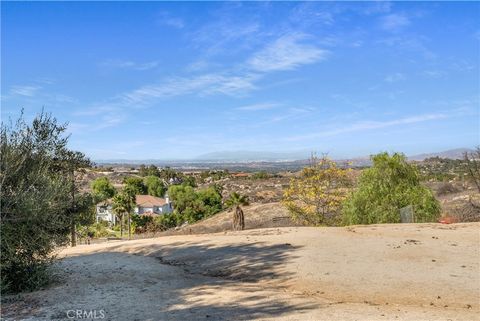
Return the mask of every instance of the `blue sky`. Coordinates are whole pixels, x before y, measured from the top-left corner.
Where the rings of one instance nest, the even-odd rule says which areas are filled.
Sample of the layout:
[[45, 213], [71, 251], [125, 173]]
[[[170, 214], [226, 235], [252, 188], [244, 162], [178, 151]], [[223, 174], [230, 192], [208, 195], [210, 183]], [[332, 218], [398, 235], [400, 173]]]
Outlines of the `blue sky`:
[[480, 4], [472, 2], [249, 2], [245, 3], [203, 2], [103, 2], [76, 3], [66, 2], [2, 2], [1, 61], [2, 120], [17, 117], [22, 107], [30, 119], [43, 107], [62, 121], [68, 121], [72, 147], [95, 159], [189, 159], [208, 152], [241, 150], [287, 152], [306, 151], [328, 152], [335, 158], [362, 156], [381, 151], [399, 151], [412, 154], [479, 145], [479, 110]]

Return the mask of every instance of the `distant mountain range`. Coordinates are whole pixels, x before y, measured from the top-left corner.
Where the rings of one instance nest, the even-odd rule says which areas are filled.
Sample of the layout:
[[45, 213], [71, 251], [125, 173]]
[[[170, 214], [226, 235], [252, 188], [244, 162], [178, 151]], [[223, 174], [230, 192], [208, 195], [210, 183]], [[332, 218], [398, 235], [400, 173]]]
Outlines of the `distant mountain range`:
[[[272, 152], [250, 151], [226, 151], [222, 152], [214, 152], [201, 155], [194, 160], [203, 161], [237, 161], [235, 162], [244, 161], [286, 161], [305, 160], [309, 158], [311, 152], [307, 151], [285, 152]], [[408, 157], [409, 160], [415, 160], [420, 161], [432, 157], [437, 157], [453, 159], [462, 159], [464, 153], [473, 151], [472, 149], [464, 148], [458, 148], [445, 151], [433, 153], [427, 153], [409, 156]], [[363, 162], [369, 160], [370, 156], [362, 156], [349, 159], [345, 159], [345, 161]]]
[[[143, 164], [154, 164], [166, 166], [173, 165], [180, 163], [184, 164], [207, 163], [223, 163], [221, 162], [232, 163], [261, 162], [304, 162], [310, 158], [311, 152], [306, 151], [286, 152], [273, 152], [251, 151], [225, 151], [219, 152], [206, 153], [190, 160], [157, 160], [153, 159], [137, 160], [118, 159], [96, 160], [98, 164], [130, 164], [134, 165]], [[471, 152], [474, 150], [467, 148], [459, 148], [433, 153], [427, 153], [408, 156], [409, 160], [421, 161], [427, 158], [436, 157], [455, 159], [462, 159], [465, 152]], [[370, 161], [369, 155], [347, 159], [339, 159], [338, 162], [350, 162], [358, 166], [369, 165]]]
[[445, 151], [434, 153], [427, 153], [410, 156], [407, 158], [410, 160], [414, 160], [419, 161], [423, 160], [427, 158], [436, 157], [452, 159], [462, 159], [465, 152], [469, 152], [467, 153], [473, 152], [473, 150], [468, 148], [456, 148], [458, 149], [453, 149]]

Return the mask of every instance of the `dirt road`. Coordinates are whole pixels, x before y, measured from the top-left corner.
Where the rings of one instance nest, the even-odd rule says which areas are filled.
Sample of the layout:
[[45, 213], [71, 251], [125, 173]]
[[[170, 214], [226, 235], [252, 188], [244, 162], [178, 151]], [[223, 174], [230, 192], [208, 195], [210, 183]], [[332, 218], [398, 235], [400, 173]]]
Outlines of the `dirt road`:
[[3, 304], [3, 317], [7, 319], [30, 320], [77, 320], [81, 319], [126, 320], [480, 320], [480, 223], [448, 225], [433, 224], [399, 225], [378, 225], [341, 228], [281, 228], [252, 230], [214, 234], [169, 236], [152, 239], [80, 246], [63, 250], [58, 254], [64, 258], [58, 265], [64, 272], [62, 281], [44, 290], [22, 295]]

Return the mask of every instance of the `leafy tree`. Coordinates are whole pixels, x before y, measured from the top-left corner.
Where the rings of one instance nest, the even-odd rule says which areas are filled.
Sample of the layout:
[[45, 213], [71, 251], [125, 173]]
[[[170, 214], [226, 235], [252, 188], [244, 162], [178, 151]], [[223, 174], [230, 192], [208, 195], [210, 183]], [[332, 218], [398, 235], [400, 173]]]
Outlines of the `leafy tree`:
[[245, 206], [249, 204], [248, 199], [246, 196], [233, 192], [226, 201], [225, 203], [229, 208], [234, 207], [235, 207], [233, 222], [232, 227], [233, 225], [233, 230], [243, 230], [245, 227], [243, 209], [242, 211], [241, 206]]
[[349, 170], [337, 167], [336, 163], [325, 157], [318, 159], [314, 158], [311, 165], [303, 169], [299, 177], [291, 179], [290, 185], [284, 192], [283, 203], [291, 213], [293, 219], [306, 224], [315, 225], [338, 225], [341, 221], [341, 205], [347, 195], [348, 188], [351, 184], [351, 179], [349, 174]]
[[161, 179], [159, 177], [155, 176], [147, 176], [145, 179], [145, 183], [147, 190], [148, 195], [150, 195], [158, 197], [162, 197], [164, 196], [167, 189], [166, 189], [165, 185]]
[[148, 167], [142, 164], [139, 169], [139, 175], [142, 176], [155, 176], [160, 177], [160, 170], [154, 165], [153, 164]]
[[[85, 174], [85, 168], [91, 167], [91, 162], [83, 153], [75, 151], [71, 151], [67, 149], [57, 150], [57, 155], [53, 157], [53, 161], [52, 170], [58, 174], [68, 178], [65, 185], [69, 188], [70, 199], [65, 213], [70, 217], [71, 246], [76, 246], [76, 242], [77, 234], [76, 229], [80, 218], [87, 209], [85, 207], [85, 200], [89, 200], [91, 206], [93, 207], [93, 198], [84, 198], [80, 204], [78, 200], [79, 187], [76, 180]], [[44, 131], [47, 128], [43, 128]]]
[[204, 207], [204, 211], [201, 219], [208, 217], [222, 210], [222, 197], [220, 193], [216, 189], [212, 187], [207, 188], [198, 190], [196, 193], [198, 199], [203, 203]]
[[135, 192], [137, 194], [143, 195], [147, 194], [147, 188], [145, 184], [143, 179], [138, 177], [126, 177], [123, 182], [126, 186], [130, 186]]
[[174, 215], [171, 215], [178, 221], [175, 223], [180, 224], [186, 221], [192, 223], [196, 221], [212, 215], [221, 210], [222, 206], [221, 195], [212, 187], [200, 190], [197, 193], [191, 186], [183, 185], [174, 185], [169, 188], [168, 193], [174, 205]]
[[404, 155], [396, 153], [391, 156], [387, 153], [380, 153], [372, 157], [373, 167], [364, 170], [360, 176], [357, 190], [352, 193], [345, 202], [343, 208], [343, 219], [345, 224], [364, 224], [387, 223], [396, 223], [400, 222], [400, 217], [399, 210], [405, 206], [412, 205], [414, 209], [416, 222], [432, 222], [436, 220], [440, 213], [440, 206], [430, 189], [421, 185], [418, 171], [415, 165], [408, 163]]
[[92, 182], [91, 187], [96, 201], [98, 202], [111, 198], [116, 194], [116, 190], [115, 188], [108, 178], [109, 177], [99, 177]]
[[196, 184], [196, 182], [195, 177], [191, 176], [187, 176], [182, 174], [181, 176], [180, 174], [180, 179], [182, 183], [182, 185], [194, 187], [198, 186]]
[[175, 209], [179, 212], [183, 212], [189, 205], [191, 203], [196, 199], [196, 195], [194, 190], [191, 186], [174, 185], [169, 187], [168, 194], [170, 198], [174, 204]]
[[96, 220], [96, 217], [94, 197], [89, 193], [84, 193], [76, 195], [76, 210], [78, 214], [76, 220], [78, 225], [84, 226], [88, 226], [94, 224]]
[[179, 174], [173, 169], [167, 166], [167, 167], [164, 168], [160, 170], [160, 175], [158, 176], [168, 182], [171, 179], [175, 179], [179, 178]]
[[35, 117], [31, 125], [25, 122], [22, 114], [16, 123], [1, 124], [0, 155], [0, 168], [1, 238], [1, 291], [15, 292], [34, 289], [45, 284], [49, 279], [48, 266], [54, 257], [53, 252], [55, 247], [67, 244], [69, 231], [79, 223], [85, 222], [91, 208], [88, 195], [77, 195], [78, 190], [75, 184], [75, 175], [82, 166], [88, 166], [89, 162], [83, 154], [70, 151], [67, 147], [68, 137], [65, 133], [66, 125], [58, 123], [50, 114], [42, 113]]

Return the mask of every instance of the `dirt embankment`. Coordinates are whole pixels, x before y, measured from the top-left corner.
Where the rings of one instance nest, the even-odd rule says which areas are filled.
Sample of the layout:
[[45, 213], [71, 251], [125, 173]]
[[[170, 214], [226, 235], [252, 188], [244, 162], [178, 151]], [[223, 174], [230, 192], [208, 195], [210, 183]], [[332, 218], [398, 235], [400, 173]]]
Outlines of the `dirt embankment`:
[[[245, 218], [245, 229], [251, 229], [279, 227], [299, 226], [299, 224], [293, 221], [287, 209], [280, 202], [271, 202], [273, 203], [259, 204], [254, 204], [246, 206], [242, 206]], [[208, 218], [190, 225], [187, 225], [178, 229], [172, 229], [163, 233], [163, 235], [194, 234], [216, 233], [228, 231], [232, 230], [233, 210], [231, 209], [227, 209]]]
[[480, 320], [480, 244], [479, 223], [449, 225], [433, 224], [409, 224], [358, 226], [343, 228], [312, 228], [298, 227], [262, 229], [214, 234], [169, 236], [150, 239], [81, 246], [65, 249], [59, 254], [64, 258], [59, 265], [65, 272], [62, 281], [45, 290], [22, 295], [3, 304], [3, 316], [7, 319], [41, 320], [66, 319], [68, 311], [74, 310], [102, 312], [107, 320]]

